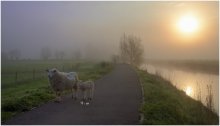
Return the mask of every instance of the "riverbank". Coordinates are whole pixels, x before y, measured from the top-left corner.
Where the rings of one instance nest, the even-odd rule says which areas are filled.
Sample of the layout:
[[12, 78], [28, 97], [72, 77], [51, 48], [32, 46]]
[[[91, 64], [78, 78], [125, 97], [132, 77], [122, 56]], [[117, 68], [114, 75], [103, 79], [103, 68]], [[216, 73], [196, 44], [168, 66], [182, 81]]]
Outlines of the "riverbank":
[[141, 113], [143, 113], [144, 117], [142, 124], [160, 124], [158, 125], [165, 124], [191, 124], [191, 125], [195, 124], [199, 125], [200, 124], [219, 124], [219, 119], [218, 115], [214, 113], [205, 107], [202, 103], [195, 100], [185, 94], [185, 92], [179, 90], [175, 87], [168, 81], [167, 81], [162, 78], [155, 75], [148, 74], [147, 72], [140, 70], [137, 71], [137, 72], [140, 78], [140, 80], [143, 86], [144, 96], [144, 101], [141, 108]]

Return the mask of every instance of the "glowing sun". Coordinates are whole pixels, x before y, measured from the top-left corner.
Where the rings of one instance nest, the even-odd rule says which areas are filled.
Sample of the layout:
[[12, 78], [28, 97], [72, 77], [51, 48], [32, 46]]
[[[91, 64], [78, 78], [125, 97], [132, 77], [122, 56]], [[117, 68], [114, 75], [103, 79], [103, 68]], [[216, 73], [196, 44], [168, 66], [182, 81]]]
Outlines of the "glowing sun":
[[198, 26], [199, 24], [198, 19], [194, 16], [190, 15], [186, 15], [182, 17], [181, 17], [178, 22], [177, 25], [178, 28], [181, 32], [186, 33], [192, 33], [197, 31], [198, 30]]
[[192, 94], [192, 87], [188, 86], [187, 86], [185, 91], [188, 96], [191, 96]]

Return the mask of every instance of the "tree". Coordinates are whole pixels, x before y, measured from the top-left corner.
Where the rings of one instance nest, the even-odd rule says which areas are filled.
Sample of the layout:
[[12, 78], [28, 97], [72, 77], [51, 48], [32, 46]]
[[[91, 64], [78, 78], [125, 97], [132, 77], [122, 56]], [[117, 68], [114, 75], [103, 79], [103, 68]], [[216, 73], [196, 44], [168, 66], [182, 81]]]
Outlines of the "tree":
[[73, 52], [73, 59], [78, 60], [80, 60], [82, 56], [80, 50], [76, 50], [78, 51]]
[[58, 61], [59, 59], [59, 52], [60, 51], [56, 50], [54, 56], [55, 54], [55, 57]]
[[63, 60], [64, 56], [65, 56], [65, 52], [63, 51], [56, 50], [55, 52], [55, 56], [57, 60]]
[[135, 66], [139, 66], [143, 61], [143, 55], [144, 49], [141, 43], [141, 39], [137, 37], [130, 35], [128, 36], [124, 34], [125, 35], [121, 38], [120, 43], [120, 50], [121, 60], [125, 63], [131, 64], [131, 65]]
[[6, 52], [2, 52], [1, 55], [2, 60], [5, 60], [3, 61], [8, 60], [9, 56], [8, 58], [8, 53]]
[[21, 56], [21, 52], [17, 49], [12, 49], [14, 50], [9, 51], [9, 58], [12, 60], [19, 60], [20, 56]]
[[60, 59], [63, 60], [65, 55], [65, 52], [64, 51], [60, 51]]
[[120, 62], [120, 56], [118, 55], [112, 55], [111, 59], [114, 64], [116, 64]]
[[48, 60], [51, 56], [51, 51], [49, 47], [43, 47], [41, 50], [41, 56], [43, 60]]

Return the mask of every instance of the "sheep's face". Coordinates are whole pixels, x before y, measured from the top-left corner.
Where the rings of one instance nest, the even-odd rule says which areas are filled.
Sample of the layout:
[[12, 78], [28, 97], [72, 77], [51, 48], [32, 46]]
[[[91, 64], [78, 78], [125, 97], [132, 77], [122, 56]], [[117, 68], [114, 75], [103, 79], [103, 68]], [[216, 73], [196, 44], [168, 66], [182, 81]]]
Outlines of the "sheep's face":
[[52, 68], [54, 69], [46, 70], [48, 74], [48, 78], [52, 78], [58, 71], [56, 68]]

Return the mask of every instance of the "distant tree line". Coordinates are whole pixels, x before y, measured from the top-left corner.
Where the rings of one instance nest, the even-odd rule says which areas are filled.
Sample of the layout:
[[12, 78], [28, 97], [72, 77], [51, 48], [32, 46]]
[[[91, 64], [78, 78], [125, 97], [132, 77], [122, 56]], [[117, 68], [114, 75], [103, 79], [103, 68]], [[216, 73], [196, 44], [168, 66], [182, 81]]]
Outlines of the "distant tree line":
[[65, 52], [64, 51], [56, 50], [55, 52], [55, 56], [57, 60], [63, 60], [65, 55]]
[[43, 47], [41, 50], [41, 58], [44, 60], [48, 60], [52, 55], [51, 51], [49, 47]]
[[[51, 59], [62, 60], [65, 58], [67, 58], [66, 56], [66, 52], [61, 50], [58, 50], [58, 49], [53, 52], [48, 46], [44, 46], [46, 47], [41, 48], [40, 53], [40, 58], [43, 60], [47, 60]], [[9, 51], [8, 52], [4, 51], [1, 52], [1, 58], [3, 61], [12, 60], [21, 60], [21, 51], [18, 49], [14, 49]], [[71, 55], [68, 59], [80, 60], [82, 57], [81, 51], [79, 50], [73, 50], [73, 53], [72, 51]]]
[[[124, 34], [121, 38], [120, 40], [119, 47], [119, 53], [114, 55], [111, 57], [113, 62], [116, 63], [121, 63], [119, 62], [130, 64], [134, 66], [140, 66], [143, 61], [143, 57], [144, 49], [140, 38], [133, 35], [128, 35]], [[55, 59], [60, 60], [67, 58], [66, 53], [65, 51], [61, 50], [51, 50], [49, 46], [44, 46], [46, 47], [41, 48], [40, 53], [40, 58], [43, 60]], [[3, 60], [17, 60], [21, 59], [21, 51], [17, 49], [14, 49], [8, 52], [1, 52], [2, 61]], [[78, 60], [82, 59], [82, 54], [81, 50], [77, 49], [78, 50], [73, 50], [71, 54], [68, 59], [71, 59]], [[90, 50], [90, 47], [87, 48], [86, 53], [87, 59], [95, 58], [97, 57], [94, 52], [94, 50]]]
[[[51, 54], [53, 54], [51, 50], [47, 45], [45, 48], [44, 46], [41, 50], [41, 58], [44, 60], [50, 60], [48, 59], [52, 58], [53, 55]], [[60, 50], [55, 50], [54, 55], [55, 59], [58, 60], [63, 60], [65, 58], [66, 54], [64, 51]], [[82, 56], [80, 51], [78, 50], [75, 51], [74, 50], [71, 56], [72, 59], [76, 60], [80, 60]]]
[[10, 52], [3, 52], [5, 51], [1, 52], [1, 56], [2, 60], [19, 60], [21, 57], [21, 51], [17, 49], [13, 49], [13, 50], [8, 51]]

